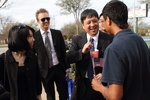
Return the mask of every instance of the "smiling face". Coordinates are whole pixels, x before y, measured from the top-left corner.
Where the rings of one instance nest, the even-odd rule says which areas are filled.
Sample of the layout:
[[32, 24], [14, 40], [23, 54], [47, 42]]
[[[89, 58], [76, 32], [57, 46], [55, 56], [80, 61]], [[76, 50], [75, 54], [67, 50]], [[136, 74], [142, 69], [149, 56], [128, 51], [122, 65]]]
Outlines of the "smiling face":
[[[50, 25], [50, 19], [49, 14], [45, 12], [42, 12], [38, 14], [37, 17], [38, 20], [37, 21], [43, 31], [47, 31]], [[45, 20], [40, 20], [43, 19]]]
[[92, 37], [96, 35], [98, 33], [99, 27], [99, 22], [97, 17], [93, 16], [91, 17], [85, 17], [87, 18], [83, 21], [82, 26], [85, 31]]

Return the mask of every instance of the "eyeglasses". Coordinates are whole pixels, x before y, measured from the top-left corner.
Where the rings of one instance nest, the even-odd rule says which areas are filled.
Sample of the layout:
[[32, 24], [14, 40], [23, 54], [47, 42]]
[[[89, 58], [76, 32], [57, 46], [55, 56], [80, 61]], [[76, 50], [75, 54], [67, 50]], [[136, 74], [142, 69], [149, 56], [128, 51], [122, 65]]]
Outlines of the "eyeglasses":
[[99, 23], [103, 24], [104, 22], [104, 20], [99, 20]]
[[50, 19], [50, 17], [45, 17], [40, 20], [43, 22], [45, 22], [45, 20], [49, 21]]

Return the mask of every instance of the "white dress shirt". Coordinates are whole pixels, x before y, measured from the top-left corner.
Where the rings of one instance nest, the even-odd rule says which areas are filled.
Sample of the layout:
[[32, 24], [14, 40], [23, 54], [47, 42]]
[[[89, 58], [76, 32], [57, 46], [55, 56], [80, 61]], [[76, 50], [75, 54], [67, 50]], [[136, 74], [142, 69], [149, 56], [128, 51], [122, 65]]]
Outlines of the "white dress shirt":
[[[53, 43], [53, 41], [50, 29], [46, 31], [49, 33], [47, 33], [50, 41], [51, 46], [52, 60], [53, 60], [52, 63], [53, 61], [53, 66], [59, 64], [59, 63], [56, 53]], [[46, 35], [44, 33], [46, 32], [41, 29], [40, 30], [43, 40], [43, 41], [45, 45], [45, 39]]]
[[[97, 51], [98, 40], [99, 34], [99, 30], [98, 33], [93, 37], [92, 37], [94, 40], [94, 51]], [[91, 37], [87, 32], [87, 41], [89, 41]], [[88, 74], [87, 76], [88, 73], [86, 71], [85, 77], [88, 78]]]

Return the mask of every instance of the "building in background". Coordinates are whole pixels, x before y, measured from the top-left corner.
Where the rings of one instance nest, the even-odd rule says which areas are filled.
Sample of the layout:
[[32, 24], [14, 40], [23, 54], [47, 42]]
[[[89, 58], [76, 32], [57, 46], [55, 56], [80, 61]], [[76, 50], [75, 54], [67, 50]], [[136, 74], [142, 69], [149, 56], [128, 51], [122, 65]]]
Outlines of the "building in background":
[[0, 44], [7, 44], [8, 40], [7, 42], [7, 37], [3, 36], [5, 35], [0, 34]]

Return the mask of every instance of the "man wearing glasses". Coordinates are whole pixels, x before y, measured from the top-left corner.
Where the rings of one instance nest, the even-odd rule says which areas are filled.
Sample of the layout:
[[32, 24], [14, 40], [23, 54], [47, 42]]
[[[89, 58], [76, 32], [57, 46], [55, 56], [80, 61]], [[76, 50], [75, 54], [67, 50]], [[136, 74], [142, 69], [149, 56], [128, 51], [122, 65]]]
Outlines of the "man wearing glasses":
[[107, 33], [107, 32], [104, 27], [103, 22], [104, 24], [104, 18], [102, 13], [100, 14], [99, 23], [99, 27], [102, 32]]
[[56, 83], [57, 89], [59, 96], [59, 100], [67, 100], [68, 97], [67, 84], [65, 76], [66, 74], [65, 72], [67, 68], [66, 57], [66, 52], [64, 40], [60, 31], [58, 30], [50, 29], [50, 20], [49, 13], [46, 9], [40, 8], [42, 9], [37, 10], [36, 15], [36, 19], [40, 27], [40, 29], [36, 32], [34, 36], [35, 40], [34, 46], [34, 50], [38, 57], [38, 63], [39, 65], [42, 78], [43, 86], [44, 84], [45, 91], [47, 95], [47, 100], [55, 100], [55, 91], [54, 82]]

